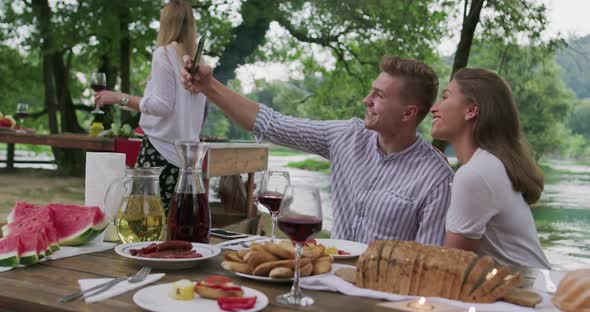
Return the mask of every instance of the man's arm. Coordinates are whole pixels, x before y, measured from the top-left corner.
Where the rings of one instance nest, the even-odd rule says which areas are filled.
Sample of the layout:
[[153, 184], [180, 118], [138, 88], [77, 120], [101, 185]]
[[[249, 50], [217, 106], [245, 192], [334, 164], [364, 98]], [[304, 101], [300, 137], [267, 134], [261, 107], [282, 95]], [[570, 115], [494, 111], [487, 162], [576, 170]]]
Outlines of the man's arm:
[[446, 213], [450, 203], [451, 193], [450, 184], [452, 180], [452, 176], [445, 179], [433, 188], [425, 200], [424, 209], [422, 209], [421, 217], [417, 234], [415, 240], [420, 243], [432, 245], [442, 245], [445, 238], [445, 223]]
[[[352, 123], [348, 121], [316, 121], [303, 118], [295, 118], [281, 114], [264, 105], [259, 104], [231, 90], [212, 77], [212, 70], [207, 65], [201, 64], [195, 76], [192, 80], [186, 69], [182, 69], [181, 78], [184, 87], [191, 92], [202, 92], [213, 102], [217, 104], [228, 117], [247, 130], [253, 132], [260, 140], [264, 139], [273, 143], [285, 146], [310, 153], [317, 154], [329, 159], [330, 155], [330, 143], [332, 139], [342, 135], [343, 131]], [[190, 66], [190, 58], [185, 58], [185, 67]]]
[[194, 79], [190, 75], [186, 69], [192, 67], [192, 61], [189, 55], [184, 55], [184, 66], [181, 70], [181, 81], [186, 89], [194, 93], [203, 93], [207, 98], [213, 102], [232, 120], [250, 132], [254, 126], [259, 108], [259, 104], [241, 95], [226, 87], [212, 76], [212, 68], [202, 63], [199, 65], [198, 70], [195, 74]]

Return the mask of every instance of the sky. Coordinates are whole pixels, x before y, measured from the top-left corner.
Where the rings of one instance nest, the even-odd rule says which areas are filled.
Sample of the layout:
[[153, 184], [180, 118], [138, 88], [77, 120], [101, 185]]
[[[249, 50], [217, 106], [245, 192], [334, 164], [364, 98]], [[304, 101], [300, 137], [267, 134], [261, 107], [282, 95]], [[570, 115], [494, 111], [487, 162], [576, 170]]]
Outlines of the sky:
[[[580, 37], [590, 34], [590, 0], [535, 0], [545, 3], [548, 9], [549, 26], [546, 35], [549, 37], [555, 37], [558, 33], [563, 37], [577, 36]], [[237, 76], [241, 81], [245, 92], [249, 92], [252, 88], [254, 79], [277, 80], [281, 80], [285, 81], [292, 77], [299, 75], [293, 65], [289, 65], [276, 63], [258, 63], [240, 67], [237, 71]], [[459, 39], [458, 34], [452, 38], [441, 40], [441, 44], [439, 47], [439, 52], [446, 55], [454, 53]], [[280, 30], [275, 30], [280, 33]]]

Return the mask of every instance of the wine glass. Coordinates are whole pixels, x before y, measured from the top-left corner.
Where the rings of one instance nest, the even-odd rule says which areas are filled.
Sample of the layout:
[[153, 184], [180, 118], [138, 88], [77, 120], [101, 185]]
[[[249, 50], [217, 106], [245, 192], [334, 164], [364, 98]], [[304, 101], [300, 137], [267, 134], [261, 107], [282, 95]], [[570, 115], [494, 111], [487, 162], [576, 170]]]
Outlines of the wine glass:
[[[93, 72], [92, 74], [91, 72], [90, 87], [95, 91], [93, 92], [98, 92], [106, 89], [106, 74], [102, 72]], [[94, 114], [104, 114], [104, 113], [99, 107], [95, 105], [95, 109], [90, 113]]]
[[318, 188], [308, 186], [290, 185], [286, 189], [279, 213], [278, 224], [279, 228], [287, 235], [291, 238], [295, 245], [295, 258], [296, 262], [295, 267], [293, 285], [290, 292], [276, 298], [279, 303], [294, 305], [302, 307], [308, 306], [314, 304], [314, 299], [310, 297], [304, 296], [299, 286], [300, 268], [300, 261], [303, 245], [307, 240], [311, 238], [322, 229], [322, 213], [320, 197]]
[[279, 171], [269, 170], [265, 172], [258, 194], [257, 199], [259, 203], [268, 209], [272, 219], [272, 243], [276, 243], [276, 229], [280, 206], [286, 188], [290, 183], [290, 177], [288, 171]]
[[29, 104], [25, 103], [18, 103], [16, 109], [15, 117], [19, 120], [20, 126], [17, 132], [22, 133], [26, 133], [23, 126], [24, 119], [29, 116]]

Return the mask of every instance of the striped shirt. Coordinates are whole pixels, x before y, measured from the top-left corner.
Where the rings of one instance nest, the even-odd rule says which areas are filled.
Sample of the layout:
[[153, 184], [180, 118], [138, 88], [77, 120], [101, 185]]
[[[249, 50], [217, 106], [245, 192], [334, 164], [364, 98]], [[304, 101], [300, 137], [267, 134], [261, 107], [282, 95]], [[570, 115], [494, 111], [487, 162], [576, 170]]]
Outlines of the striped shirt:
[[442, 155], [419, 136], [416, 142], [401, 152], [386, 155], [378, 147], [378, 133], [364, 128], [364, 122], [357, 118], [339, 121], [315, 121], [282, 115], [261, 103], [252, 133], [257, 137], [258, 141], [265, 140], [305, 152], [317, 154], [331, 161], [331, 170], [333, 221], [332, 238], [351, 240], [369, 244], [372, 240], [385, 239], [412, 240], [427, 244], [440, 245], [444, 242], [446, 213], [450, 200], [450, 184], [454, 173]]

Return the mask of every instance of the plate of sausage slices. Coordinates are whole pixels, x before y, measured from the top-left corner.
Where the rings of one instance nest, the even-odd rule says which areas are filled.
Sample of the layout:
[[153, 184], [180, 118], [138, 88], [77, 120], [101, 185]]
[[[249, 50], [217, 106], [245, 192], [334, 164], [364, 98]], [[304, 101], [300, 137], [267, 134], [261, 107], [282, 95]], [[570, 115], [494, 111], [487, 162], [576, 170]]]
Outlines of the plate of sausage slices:
[[168, 241], [140, 242], [122, 244], [115, 246], [115, 252], [121, 256], [132, 260], [142, 266], [149, 266], [153, 268], [168, 269], [178, 269], [194, 267], [202, 261], [216, 256], [221, 252], [220, 248], [213, 245], [174, 240]]

